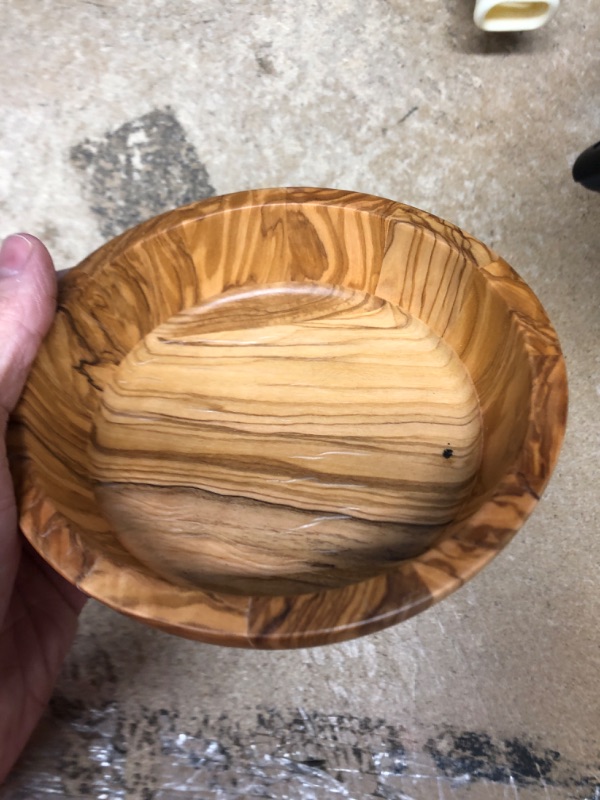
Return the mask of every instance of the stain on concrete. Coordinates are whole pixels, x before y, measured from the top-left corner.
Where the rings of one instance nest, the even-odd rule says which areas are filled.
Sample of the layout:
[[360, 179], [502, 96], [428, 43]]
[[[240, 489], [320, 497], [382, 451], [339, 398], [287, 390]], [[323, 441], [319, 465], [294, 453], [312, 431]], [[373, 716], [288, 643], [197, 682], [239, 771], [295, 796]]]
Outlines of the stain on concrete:
[[516, 738], [504, 740], [503, 744], [508, 766], [515, 779], [524, 783], [537, 782], [541, 779], [551, 779], [556, 764], [560, 759], [560, 753], [549, 749], [537, 747], [529, 741]]
[[467, 775], [476, 780], [488, 780], [494, 782], [509, 782], [509, 772], [503, 762], [501, 749], [493, 743], [489, 735], [472, 731], [456, 732], [451, 729], [434, 738], [430, 738], [425, 745], [425, 749], [432, 757], [437, 767], [442, 774], [451, 778], [456, 778]]
[[451, 778], [457, 778], [464, 775], [470, 775], [472, 779], [484, 779], [496, 783], [508, 783], [524, 786], [543, 782], [547, 784], [560, 783], [559, 770], [556, 769], [561, 757], [559, 752], [541, 746], [525, 737], [516, 737], [495, 741], [486, 733], [474, 731], [457, 731], [448, 727], [436, 737], [429, 739], [425, 746], [441, 773]]
[[70, 161], [82, 176], [83, 195], [97, 218], [103, 236], [110, 238], [146, 219], [171, 208], [213, 195], [216, 191], [211, 184], [207, 170], [171, 109], [156, 110], [128, 122], [100, 139], [86, 140], [71, 149]]
[[276, 75], [276, 69], [271, 55], [272, 45], [272, 41], [262, 43], [255, 51], [255, 57], [259, 72], [259, 77], [264, 76], [271, 76]]
[[56, 225], [47, 220], [37, 234], [47, 247], [51, 250], [58, 246], [60, 238], [60, 231]]
[[465, 797], [469, 788], [488, 800], [511, 796], [535, 799], [549, 797], [574, 800], [596, 800], [600, 795], [598, 769], [569, 762], [554, 750], [521, 734], [499, 739], [486, 732], [445, 728], [420, 744], [401, 727], [382, 719], [312, 711], [259, 708], [245, 725], [228, 714], [187, 714], [185, 724], [176, 709], [139, 706], [136, 720], [113, 700], [91, 704], [56, 694], [51, 703], [51, 714], [46, 720], [46, 738], [39, 750], [45, 761], [36, 763], [36, 749], [32, 746], [9, 783], [1, 800], [19, 800], [33, 796], [22, 791], [33, 784], [24, 780], [33, 774], [40, 799], [53, 793], [63, 797], [106, 797], [133, 800], [167, 800], [262, 797], [287, 797], [291, 800], [314, 800], [318, 798], [377, 798], [387, 800]]
[[399, 125], [400, 125], [410, 118], [413, 114], [419, 110], [419, 106], [413, 106], [399, 119], [398, 124]]
[[272, 61], [267, 55], [263, 55], [257, 54], [256, 59], [260, 72], [261, 73], [267, 75], [275, 75], [275, 69], [274, 65]]

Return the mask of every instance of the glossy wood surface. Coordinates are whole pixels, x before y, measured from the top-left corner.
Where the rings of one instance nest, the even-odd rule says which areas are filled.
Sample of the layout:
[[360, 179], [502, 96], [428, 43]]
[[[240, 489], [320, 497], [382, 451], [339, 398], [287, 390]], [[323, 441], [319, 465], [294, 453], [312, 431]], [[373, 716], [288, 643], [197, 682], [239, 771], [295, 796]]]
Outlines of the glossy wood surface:
[[176, 583], [250, 593], [293, 593], [348, 583], [380, 572], [389, 562], [422, 552], [444, 524], [452, 520], [471, 490], [480, 461], [481, 419], [475, 389], [461, 360], [426, 325], [377, 297], [318, 284], [283, 284], [237, 290], [175, 316], [153, 330], [126, 356], [104, 389], [93, 432], [90, 454], [98, 507], [125, 547], [147, 566]]
[[485, 565], [514, 535], [539, 498], [556, 462], [566, 416], [566, 378], [557, 338], [537, 299], [506, 263], [459, 229], [430, 215], [380, 198], [328, 190], [280, 189], [214, 198], [154, 219], [104, 246], [64, 279], [56, 322], [42, 349], [12, 425], [10, 438], [21, 507], [21, 526], [32, 543], [52, 565], [91, 595], [148, 623], [194, 638], [238, 646], [287, 647], [338, 641], [398, 622], [447, 595]]

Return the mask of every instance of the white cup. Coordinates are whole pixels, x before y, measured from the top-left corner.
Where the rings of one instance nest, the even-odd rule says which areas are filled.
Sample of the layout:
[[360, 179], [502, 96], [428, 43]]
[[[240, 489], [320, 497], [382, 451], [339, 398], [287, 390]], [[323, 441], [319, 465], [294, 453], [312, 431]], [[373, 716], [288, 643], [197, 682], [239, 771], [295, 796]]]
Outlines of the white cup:
[[492, 32], [533, 30], [542, 26], [553, 16], [559, 6], [559, 0], [476, 0], [474, 15], [474, 23], [483, 30]]

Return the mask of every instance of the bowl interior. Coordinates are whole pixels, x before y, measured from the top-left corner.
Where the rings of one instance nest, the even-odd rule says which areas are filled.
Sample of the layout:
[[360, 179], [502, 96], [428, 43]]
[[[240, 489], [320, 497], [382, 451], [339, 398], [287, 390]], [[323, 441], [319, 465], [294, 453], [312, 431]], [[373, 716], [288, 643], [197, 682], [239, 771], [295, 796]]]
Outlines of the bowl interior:
[[[564, 368], [556, 337], [537, 299], [503, 260], [455, 227], [411, 208], [377, 198], [325, 190], [271, 190], [212, 199], [149, 221], [100, 249], [62, 281], [56, 322], [42, 349], [15, 418], [10, 442], [21, 456], [19, 474], [23, 529], [42, 554], [68, 578], [117, 609], [183, 634], [233, 644], [308, 644], [349, 637], [399, 620], [457, 587], [509, 540], [534, 505], [554, 464], [563, 430], [566, 401]], [[437, 576], [423, 573], [443, 553]]]

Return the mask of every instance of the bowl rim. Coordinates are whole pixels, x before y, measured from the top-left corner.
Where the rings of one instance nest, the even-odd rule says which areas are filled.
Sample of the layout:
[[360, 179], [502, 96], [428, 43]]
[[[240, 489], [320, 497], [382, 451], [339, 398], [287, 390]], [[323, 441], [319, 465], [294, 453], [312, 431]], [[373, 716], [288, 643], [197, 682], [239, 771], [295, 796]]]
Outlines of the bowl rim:
[[[389, 572], [344, 587], [291, 596], [237, 596], [212, 591], [184, 589], [141, 574], [127, 572], [139, 590], [137, 602], [126, 602], [110, 561], [102, 554], [85, 552], [85, 543], [68, 520], [58, 512], [35, 480], [35, 464], [26, 452], [17, 453], [15, 479], [19, 505], [21, 529], [31, 544], [56, 570], [85, 593], [116, 610], [158, 628], [189, 638], [222, 645], [273, 649], [313, 646], [343, 641], [399, 623], [437, 603], [469, 581], [507, 545], [533, 511], [556, 465], [566, 426], [568, 395], [566, 369], [557, 335], [536, 295], [508, 264], [486, 246], [456, 226], [432, 214], [401, 203], [362, 193], [320, 188], [292, 187], [246, 191], [209, 198], [158, 215], [106, 243], [73, 269], [91, 273], [138, 244], [178, 226], [227, 211], [262, 205], [318, 204], [359, 211], [409, 222], [419, 221], [462, 252], [485, 277], [511, 310], [522, 337], [533, 380], [529, 416], [521, 449], [491, 494], [472, 514], [447, 526], [445, 536], [420, 555], [403, 561]], [[74, 546], [82, 548], [86, 570], [67, 556]], [[335, 608], [335, 622], [322, 610]], [[68, 273], [60, 282], [68, 288]]]

